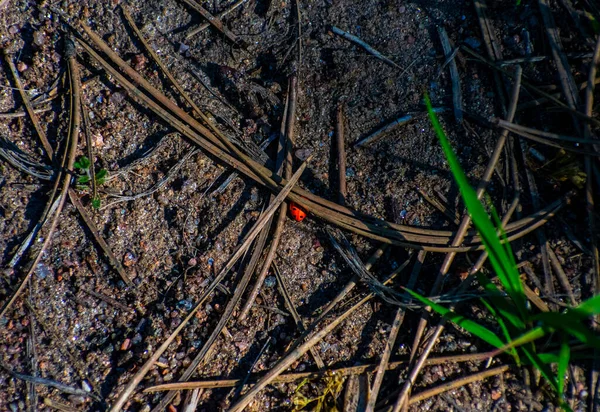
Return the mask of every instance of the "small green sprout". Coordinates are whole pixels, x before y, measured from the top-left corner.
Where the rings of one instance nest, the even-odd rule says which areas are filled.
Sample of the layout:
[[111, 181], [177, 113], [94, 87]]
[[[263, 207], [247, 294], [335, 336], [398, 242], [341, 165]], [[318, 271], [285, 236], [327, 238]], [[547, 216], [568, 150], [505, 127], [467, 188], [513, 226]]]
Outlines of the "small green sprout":
[[[86, 191], [90, 189], [89, 184], [92, 179], [91, 167], [92, 165], [90, 159], [85, 156], [81, 156], [73, 165], [74, 169], [78, 171], [77, 182], [77, 189]], [[105, 169], [100, 169], [95, 174], [95, 186], [101, 186], [106, 182], [108, 175], [108, 171]], [[92, 202], [92, 207], [95, 209], [99, 209], [101, 204], [100, 198], [95, 193]]]

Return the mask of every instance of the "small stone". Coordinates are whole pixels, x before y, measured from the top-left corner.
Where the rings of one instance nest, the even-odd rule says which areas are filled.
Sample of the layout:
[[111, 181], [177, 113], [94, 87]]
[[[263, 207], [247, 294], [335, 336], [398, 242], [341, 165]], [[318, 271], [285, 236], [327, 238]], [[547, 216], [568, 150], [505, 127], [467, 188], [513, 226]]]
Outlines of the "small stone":
[[191, 258], [192, 259], [189, 259], [187, 264], [189, 265], [187, 266], [193, 267], [197, 265], [197, 259], [195, 258]]
[[129, 251], [127, 251], [123, 257], [123, 265], [126, 267], [130, 267], [137, 263], [138, 258], [137, 257], [133, 252]]
[[183, 43], [181, 43], [179, 47], [178, 51], [180, 54], [184, 54], [188, 51], [189, 51], [190, 48], [191, 47]]
[[9, 34], [14, 35], [18, 33], [20, 29], [19, 28], [17, 25], [11, 25], [8, 30]]
[[[96, 133], [92, 135], [92, 145], [96, 148], [102, 148], [104, 145], [104, 140], [102, 134], [98, 133]], [[91, 116], [93, 113], [94, 112], [90, 112], [89, 114], [91, 118]]]
[[131, 339], [128, 338], [124, 340], [120, 347], [121, 352], [122, 351], [126, 351], [130, 348], [131, 344]]
[[35, 32], [33, 36], [33, 40], [34, 44], [38, 46], [42, 46], [45, 43], [46, 39], [46, 35], [44, 31], [43, 30], [39, 30]]
[[312, 152], [312, 150], [307, 148], [303, 148], [305, 149], [300, 149], [296, 150], [295, 154], [298, 159], [302, 161], [305, 161], [309, 157]]
[[21, 61], [19, 61], [16, 66], [18, 71], [21, 73], [25, 72], [28, 69], [28, 65]]
[[110, 102], [116, 105], [117, 105], [123, 102], [125, 98], [125, 94], [118, 91], [110, 95]]
[[178, 310], [182, 310], [189, 311], [191, 310], [193, 306], [192, 302], [191, 302], [187, 300], [180, 300], [176, 305]]
[[398, 10], [399, 13], [402, 14], [406, 12], [406, 6], [400, 6]]
[[464, 40], [465, 45], [466, 44], [473, 49], [478, 49], [481, 45], [481, 41], [476, 38], [472, 37], [469, 37]]
[[87, 380], [83, 380], [81, 385], [83, 390], [89, 393], [90, 392], [92, 391], [92, 388], [90, 384]]
[[273, 276], [269, 276], [265, 279], [264, 283], [265, 287], [270, 288], [274, 287], [276, 284], [276, 278]]
[[143, 69], [144, 68], [148, 61], [144, 54], [138, 54], [134, 56], [133, 55], [132, 62], [133, 68], [138, 71]]
[[50, 268], [43, 263], [39, 263], [35, 269], [35, 273], [39, 279], [46, 279], [50, 274], [51, 276], [51, 272]]

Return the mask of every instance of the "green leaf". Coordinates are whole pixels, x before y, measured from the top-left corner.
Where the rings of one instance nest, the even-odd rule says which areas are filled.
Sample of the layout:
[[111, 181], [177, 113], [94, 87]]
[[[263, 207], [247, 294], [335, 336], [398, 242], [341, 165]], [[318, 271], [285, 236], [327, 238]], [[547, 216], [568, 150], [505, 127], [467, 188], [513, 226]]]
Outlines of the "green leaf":
[[567, 339], [563, 334], [561, 342], [561, 346], [559, 355], [558, 370], [558, 392], [560, 397], [563, 397], [564, 390], [564, 386], [565, 378], [570, 358], [570, 348]]
[[493, 346], [499, 348], [503, 346], [504, 344], [500, 338], [496, 334], [485, 327], [446, 308], [415, 292], [408, 289], [405, 289], [409, 294], [426, 305], [431, 307], [435, 311], [449, 320]]
[[105, 169], [100, 169], [95, 175], [96, 183], [99, 185], [105, 184], [108, 173], [109, 172]]
[[522, 335], [515, 339], [511, 341], [498, 350], [503, 352], [508, 350], [528, 344], [544, 336], [548, 333], [548, 329], [541, 327], [537, 327], [526, 332]]
[[598, 295], [588, 299], [575, 308], [575, 310], [570, 310], [570, 312], [574, 312], [583, 316], [587, 317], [595, 315], [600, 313], [600, 295]]
[[101, 203], [100, 198], [96, 197], [92, 199], [92, 203], [91, 203], [93, 208], [95, 209], [99, 209], [101, 205]]
[[91, 164], [90, 160], [85, 156], [81, 156], [74, 164], [74, 168], [84, 170], [86, 170], [90, 168]]
[[516, 329], [521, 331], [525, 329], [526, 325], [520, 317], [517, 309], [500, 291], [489, 279], [480, 272], [477, 276], [479, 282], [484, 288], [489, 295], [491, 301], [499, 312], [501, 316], [509, 322]]
[[[510, 334], [503, 319], [498, 314], [494, 307], [489, 304], [486, 300], [482, 298], [481, 300], [488, 310], [496, 320], [500, 326], [502, 331], [504, 335], [505, 341], [510, 342], [511, 338]], [[520, 366], [520, 360], [517, 352], [514, 348], [510, 348], [510, 353], [513, 357], [518, 366]]]
[[582, 321], [580, 317], [570, 312], [562, 313], [548, 312], [544, 312], [536, 315], [533, 319], [541, 322], [548, 327], [565, 332], [579, 340], [583, 343], [594, 347], [595, 348], [600, 349], [600, 338], [593, 333]]
[[86, 184], [90, 182], [90, 177], [86, 175], [82, 175], [77, 178], [77, 183], [82, 184]]
[[533, 348], [528, 345], [523, 347], [522, 346], [522, 351], [526, 356], [534, 367], [539, 370], [542, 375], [551, 385], [558, 394], [558, 387], [559, 385], [557, 379], [553, 375], [551, 370], [546, 363], [544, 363], [540, 357], [535, 352], [534, 348]]
[[425, 93], [425, 102], [433, 127], [437, 134], [451, 169], [453, 175], [459, 187], [462, 197], [489, 255], [489, 259], [498, 277], [508, 294], [514, 302], [522, 319], [527, 319], [528, 315], [523, 287], [510, 250], [510, 245], [503, 246], [500, 241], [495, 228], [481, 203], [477, 197], [475, 190], [471, 187], [463, 170], [433, 110], [429, 96]]

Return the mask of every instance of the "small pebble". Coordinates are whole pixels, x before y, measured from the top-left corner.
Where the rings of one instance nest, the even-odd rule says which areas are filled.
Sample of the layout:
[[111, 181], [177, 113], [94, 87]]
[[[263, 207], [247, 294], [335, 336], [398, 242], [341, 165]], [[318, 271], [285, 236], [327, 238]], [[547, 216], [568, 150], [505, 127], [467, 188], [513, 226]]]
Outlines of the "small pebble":
[[85, 381], [82, 381], [82, 385], [81, 385], [83, 390], [87, 392], [91, 392], [92, 390], [92, 388], [90, 384], [87, 380], [83, 380]]
[[18, 33], [19, 31], [19, 27], [16, 25], [12, 25], [14, 26], [10, 26], [8, 30], [9, 34], [14, 35]]
[[38, 46], [42, 46], [44, 43], [46, 39], [46, 35], [44, 31], [40, 30], [38, 31], [36, 31], [33, 36], [33, 40], [34, 44]]
[[131, 339], [127, 338], [128, 339], [125, 339], [121, 345], [120, 350], [122, 351], [126, 351], [130, 348], [131, 344]]
[[270, 288], [274, 287], [276, 284], [276, 278], [273, 276], [269, 276], [265, 279], [264, 283], [265, 287]]
[[472, 37], [469, 37], [464, 40], [464, 41], [468, 46], [474, 49], [476, 49], [480, 47], [481, 45], [481, 41], [476, 38]]
[[309, 157], [313, 150], [306, 148], [302, 149], [298, 149], [295, 153], [296, 157], [302, 161], [304, 161]]
[[16, 66], [18, 71], [21, 73], [25, 72], [28, 69], [28, 65], [21, 61], [19, 61]]
[[138, 71], [143, 69], [145, 66], [147, 62], [147, 57], [146, 59], [145, 55], [140, 53], [134, 56], [131, 61], [134, 69]]
[[43, 263], [39, 263], [35, 269], [35, 273], [39, 279], [46, 279], [50, 274], [51, 276], [51, 270]]
[[188, 266], [193, 267], [197, 265], [197, 260], [196, 258], [192, 258], [188, 260]]
[[181, 43], [178, 50], [179, 53], [182, 54], [186, 53], [190, 48], [191, 47], [185, 44]]
[[133, 252], [129, 251], [127, 251], [123, 257], [123, 265], [126, 267], [130, 267], [137, 263], [138, 258], [137, 257]]
[[182, 310], [188, 311], [192, 309], [193, 305], [192, 302], [191, 302], [187, 300], [180, 300], [177, 304], [177, 309]]

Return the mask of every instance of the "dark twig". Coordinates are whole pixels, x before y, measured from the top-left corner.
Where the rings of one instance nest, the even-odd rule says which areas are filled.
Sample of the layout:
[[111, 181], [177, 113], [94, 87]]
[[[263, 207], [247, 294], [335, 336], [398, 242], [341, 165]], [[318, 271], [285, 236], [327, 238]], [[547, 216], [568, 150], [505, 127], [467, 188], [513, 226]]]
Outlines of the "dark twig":
[[465, 385], [504, 373], [510, 368], [507, 364], [502, 366], [480, 372], [449, 382], [443, 384], [422, 392], [411, 397], [408, 402], [409, 405], [422, 401], [447, 391], [465, 386]]
[[[217, 14], [216, 18], [220, 20], [228, 15], [244, 4], [248, 0], [238, 0], [226, 9]], [[185, 38], [187, 40], [211, 26], [211, 23], [202, 23], [202, 24], [188, 33]]]
[[[149, 387], [144, 389], [144, 393], [151, 393], [170, 390], [187, 390], [200, 388], [205, 389], [212, 389], [237, 386], [241, 384], [243, 379], [207, 378], [200, 381], [193, 381], [162, 384]], [[320, 371], [282, 374], [272, 379], [272, 383], [287, 383], [297, 381], [303, 379], [313, 379], [325, 376], [325, 374], [332, 372], [341, 376], [349, 376], [358, 375], [370, 372], [374, 372], [377, 368], [376, 364], [361, 365]], [[490, 356], [490, 353], [481, 353], [454, 355], [435, 358], [431, 358], [426, 361], [427, 366], [464, 362], [479, 362], [487, 360]], [[409, 360], [400, 360], [388, 363], [387, 370], [394, 370], [406, 365]], [[259, 378], [251, 374], [248, 384], [254, 382]]]
[[359, 38], [336, 27], [332, 26], [331, 28], [332, 32], [351, 42], [355, 43], [365, 49], [369, 53], [388, 64], [402, 71], [402, 68], [397, 64], [390, 59], [379, 52]]
[[343, 205], [345, 205], [347, 196], [346, 173], [346, 162], [345, 139], [345, 127], [344, 102], [339, 102], [336, 113], [336, 128], [335, 133], [337, 145], [338, 175], [338, 202]]
[[109, 196], [118, 199], [101, 207], [100, 210], [109, 208], [115, 204], [122, 202], [131, 201], [151, 195], [163, 188], [167, 183], [176, 177], [179, 171], [187, 161], [200, 151], [197, 149], [192, 149], [178, 160], [178, 162], [171, 168], [168, 171], [161, 179], [150, 188], [143, 192], [127, 196], [123, 195], [112, 194]]
[[570, 302], [573, 307], [577, 306], [577, 302], [573, 293], [573, 291], [568, 279], [553, 249], [549, 246], [547, 250], [551, 265], [560, 283], [567, 294]]
[[[276, 162], [276, 173], [288, 179], [292, 172], [293, 160], [291, 151], [293, 146], [297, 99], [297, 80], [296, 76], [292, 76], [289, 81], [287, 98], [284, 112], [285, 120], [282, 124], [282, 128], [278, 148], [278, 156]], [[275, 256], [280, 241], [284, 226], [287, 210], [285, 202], [279, 210], [273, 232], [270, 246], [258, 276], [245, 304], [240, 312], [239, 318], [240, 322], [246, 318], [260, 290]]]
[[[456, 62], [453, 58], [449, 63], [449, 68], [452, 87], [453, 101], [454, 115], [458, 124], [461, 124], [463, 120], [463, 102], [460, 84], [460, 78]], [[446, 58], [449, 58], [452, 53], [452, 48], [446, 31], [442, 26], [438, 26], [438, 32], [443, 50]]]
[[243, 46], [244, 42], [240, 39], [224, 25], [222, 21], [216, 16], [214, 16], [205, 9], [199, 4], [194, 1], [190, 0], [180, 0], [199, 13], [214, 27], [219, 31], [226, 37], [231, 41], [236, 44]]
[[[28, 113], [25, 111], [15, 111], [17, 112], [4, 113], [0, 113], [0, 119], [10, 119], [28, 116]], [[51, 106], [41, 108], [33, 110], [35, 114], [38, 114], [46, 112], [52, 110]]]
[[[306, 328], [292, 301], [291, 297], [288, 291], [285, 280], [282, 276], [276, 265], [273, 263], [274, 272], [276, 276], [278, 282], [278, 286], [281, 294], [284, 299], [285, 305], [292, 316], [299, 332], [304, 333], [306, 332]], [[320, 370], [324, 370], [326, 366], [315, 347], [310, 348], [310, 352], [317, 366]]]
[[[307, 340], [299, 344], [287, 353], [285, 357], [282, 359], [230, 408], [228, 412], [241, 412], [248, 406], [255, 396], [285, 370], [295, 361], [305, 354], [308, 350], [320, 341], [365, 303], [376, 295], [370, 293], [326, 326], [319, 330]], [[316, 326], [314, 323], [307, 329], [312, 332], [316, 330]], [[392, 281], [391, 275], [384, 283]]]
[[[400, 126], [404, 125], [415, 119], [415, 114], [406, 114], [389, 123], [367, 136], [354, 143], [354, 147], [365, 147], [370, 145], [376, 142]], [[434, 112], [437, 113], [444, 111], [444, 108], [434, 108]]]
[[436, 209], [445, 215], [449, 220], [451, 222], [458, 226], [460, 223], [460, 214], [456, 211], [452, 211], [444, 204], [437, 199], [431, 197], [424, 191], [421, 188], [417, 187], [416, 190], [426, 201]]
[[[477, 16], [488, 58], [493, 62], [499, 61], [503, 58], [499, 42], [496, 37], [495, 31], [490, 20], [487, 16], [487, 11], [488, 9], [486, 0], [473, 0]], [[499, 100], [499, 104], [503, 118], [507, 116], [506, 98], [502, 80], [499, 73], [496, 70], [493, 74], [494, 78], [494, 84]]]
[[[528, 56], [530, 57], [525, 57], [499, 61], [495, 62], [500, 66], [508, 66], [518, 64], [522, 64], [538, 62], [546, 61], [552, 58], [551, 56]], [[588, 59], [593, 57], [593, 54], [588, 52], [584, 52], [580, 53], [566, 53], [566, 57], [570, 59]]]
[[126, 312], [132, 313], [136, 312], [133, 309], [104, 294], [100, 293], [84, 288], [80, 288], [80, 290], [91, 296], [95, 297], [117, 308]]
[[[211, 356], [214, 354], [215, 344], [219, 335], [223, 332], [243, 294], [254, 272], [267, 240], [272, 219], [269, 219], [261, 230], [257, 240], [256, 239], [254, 250], [241, 278], [237, 284], [233, 295], [227, 304], [217, 324], [208, 338], [204, 343], [202, 347], [180, 377], [179, 381], [185, 381], [190, 379], [203, 361], [209, 361]], [[178, 393], [173, 391], [165, 395], [161, 401], [152, 409], [157, 412], [166, 410], [167, 406]]]
[[134, 283], [130, 279], [120, 261], [116, 257], [109, 246], [104, 239], [97, 228], [94, 221], [80, 201], [76, 192], [72, 188], [68, 192], [69, 197], [73, 205], [76, 207], [95, 240], [101, 248], [108, 259], [111, 265], [117, 272], [123, 281], [130, 287], [135, 287]]
[[27, 111], [42, 145], [48, 157], [52, 160], [54, 151], [47, 138], [46, 134], [41, 125], [38, 117], [34, 110], [28, 95], [25, 91], [19, 75], [11, 56], [6, 49], [3, 49], [3, 53], [6, 61], [8, 64], [16, 85], [23, 101], [23, 103]]
[[37, 377], [32, 376], [16, 372], [9, 368], [5, 365], [0, 363], [1, 367], [12, 376], [18, 379], [33, 383], [37, 385], [40, 385], [52, 387], [64, 393], [80, 396], [89, 397], [99, 401], [100, 399], [93, 393], [85, 391], [85, 390], [72, 387], [53, 380]]

